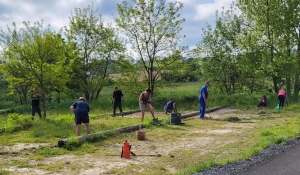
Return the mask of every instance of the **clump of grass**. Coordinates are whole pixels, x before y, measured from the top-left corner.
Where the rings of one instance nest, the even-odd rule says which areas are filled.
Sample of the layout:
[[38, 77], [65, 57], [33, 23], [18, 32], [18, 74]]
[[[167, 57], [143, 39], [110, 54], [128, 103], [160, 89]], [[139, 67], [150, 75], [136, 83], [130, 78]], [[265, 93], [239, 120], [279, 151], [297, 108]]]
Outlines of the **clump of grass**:
[[236, 122], [242, 120], [240, 118], [236, 117], [228, 117], [223, 120], [225, 121], [232, 122]]
[[82, 142], [76, 137], [71, 137], [68, 142], [64, 145], [65, 148], [70, 151], [74, 150], [79, 147], [81, 146]]
[[43, 148], [37, 151], [35, 152], [37, 153], [35, 153], [38, 159], [42, 159], [41, 158], [40, 156], [45, 157], [49, 157], [59, 155], [61, 155], [67, 152], [62, 149], [56, 148], [47, 147], [43, 147]]
[[0, 170], [0, 175], [6, 175], [10, 174], [10, 171], [5, 170], [1, 169]]
[[12, 114], [8, 114], [8, 117], [5, 126], [5, 132], [11, 133], [23, 130], [26, 130], [32, 127], [33, 123], [30, 116], [16, 113], [10, 113]]

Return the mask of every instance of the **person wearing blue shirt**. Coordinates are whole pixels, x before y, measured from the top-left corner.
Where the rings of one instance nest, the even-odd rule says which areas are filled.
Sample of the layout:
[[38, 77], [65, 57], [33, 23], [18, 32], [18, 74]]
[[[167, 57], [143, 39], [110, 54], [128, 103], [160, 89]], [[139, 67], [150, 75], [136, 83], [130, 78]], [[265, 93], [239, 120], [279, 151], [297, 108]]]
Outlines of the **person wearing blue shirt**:
[[174, 113], [176, 111], [176, 107], [174, 102], [172, 98], [171, 98], [164, 107], [164, 110], [167, 115], [168, 112], [172, 112], [174, 109]]
[[208, 88], [210, 84], [207, 80], [200, 90], [200, 94], [198, 99], [200, 106], [200, 119], [204, 119], [205, 110], [207, 102], [208, 96], [208, 92], [207, 88]]
[[75, 114], [76, 132], [77, 136], [80, 136], [81, 134], [81, 124], [84, 123], [86, 127], [86, 130], [87, 134], [90, 134], [89, 114], [90, 109], [88, 104], [86, 103], [86, 99], [84, 97], [80, 97], [78, 101], [73, 104], [70, 108], [71, 111]]

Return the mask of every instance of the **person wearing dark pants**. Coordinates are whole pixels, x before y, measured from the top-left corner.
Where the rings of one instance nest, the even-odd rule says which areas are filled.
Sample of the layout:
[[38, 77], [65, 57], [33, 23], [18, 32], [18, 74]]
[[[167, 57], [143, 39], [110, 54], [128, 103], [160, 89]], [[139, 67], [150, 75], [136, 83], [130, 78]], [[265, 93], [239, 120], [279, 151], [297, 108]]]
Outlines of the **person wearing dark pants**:
[[287, 93], [285, 89], [281, 89], [278, 93], [279, 107], [279, 109], [282, 109], [284, 105], [284, 103], [287, 97]]
[[115, 87], [114, 90], [112, 98], [113, 110], [113, 116], [116, 116], [116, 108], [118, 107], [119, 110], [123, 118], [124, 116], [122, 110], [122, 102], [124, 99], [122, 91], [117, 88], [119, 87]]
[[198, 99], [200, 106], [200, 119], [204, 119], [205, 110], [207, 102], [208, 96], [208, 92], [207, 88], [208, 88], [210, 84], [207, 80], [200, 90], [200, 94], [198, 98]]
[[38, 113], [39, 117], [42, 118], [40, 106], [40, 94], [32, 94], [31, 107], [32, 116], [32, 120], [34, 119], [35, 113]]

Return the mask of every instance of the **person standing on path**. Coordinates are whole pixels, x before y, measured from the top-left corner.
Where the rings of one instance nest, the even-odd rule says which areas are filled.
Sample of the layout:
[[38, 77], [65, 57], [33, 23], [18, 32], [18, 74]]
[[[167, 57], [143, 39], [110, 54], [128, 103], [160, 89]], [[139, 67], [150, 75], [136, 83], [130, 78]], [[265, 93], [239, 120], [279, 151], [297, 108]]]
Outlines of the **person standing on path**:
[[200, 119], [204, 119], [205, 110], [207, 102], [208, 96], [208, 91], [207, 89], [210, 85], [209, 81], [206, 81], [204, 85], [202, 86], [200, 90], [200, 94], [198, 98], [198, 99], [200, 106]]
[[282, 109], [284, 105], [284, 103], [287, 98], [287, 91], [285, 89], [281, 89], [278, 93], [279, 107], [279, 109]]
[[140, 94], [139, 99], [139, 104], [141, 112], [142, 118], [142, 123], [143, 125], [144, 118], [145, 108], [148, 108], [150, 111], [152, 115], [153, 121], [156, 122], [157, 122], [157, 121], [154, 116], [154, 109], [151, 105], [150, 103], [152, 98], [151, 95], [151, 89], [149, 88], [148, 87], [145, 91]]
[[38, 93], [35, 94], [32, 94], [31, 97], [32, 98], [31, 103], [32, 121], [33, 120], [34, 120], [35, 113], [39, 113], [38, 114], [41, 120], [41, 118], [42, 118], [40, 106], [40, 99], [41, 95]]
[[124, 116], [122, 112], [122, 102], [124, 99], [122, 91], [117, 88], [119, 87], [115, 87], [114, 90], [112, 97], [113, 111], [113, 116], [116, 116], [116, 108], [118, 107], [122, 116], [123, 118]]
[[84, 123], [86, 128], [86, 133], [89, 134], [90, 134], [89, 114], [90, 109], [88, 104], [86, 103], [86, 99], [84, 97], [80, 97], [78, 101], [73, 104], [70, 108], [71, 112], [73, 112], [75, 114], [76, 132], [77, 136], [80, 136], [81, 134], [81, 124]]

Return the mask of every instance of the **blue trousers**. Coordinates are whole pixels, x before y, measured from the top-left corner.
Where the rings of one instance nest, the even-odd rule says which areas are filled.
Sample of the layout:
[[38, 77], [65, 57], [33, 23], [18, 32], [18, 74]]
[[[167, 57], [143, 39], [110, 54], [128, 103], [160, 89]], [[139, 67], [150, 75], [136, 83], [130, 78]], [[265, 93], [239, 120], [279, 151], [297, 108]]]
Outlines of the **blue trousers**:
[[200, 100], [199, 102], [200, 106], [200, 118], [204, 118], [205, 110], [206, 106], [205, 101]]

